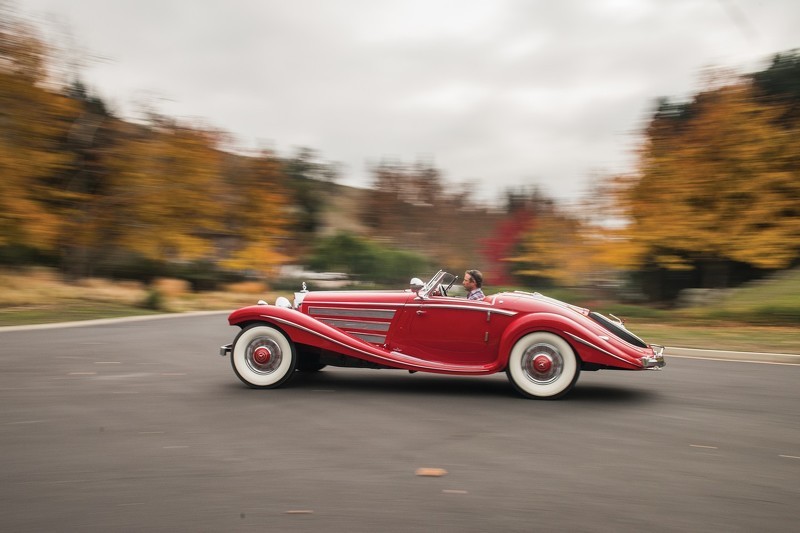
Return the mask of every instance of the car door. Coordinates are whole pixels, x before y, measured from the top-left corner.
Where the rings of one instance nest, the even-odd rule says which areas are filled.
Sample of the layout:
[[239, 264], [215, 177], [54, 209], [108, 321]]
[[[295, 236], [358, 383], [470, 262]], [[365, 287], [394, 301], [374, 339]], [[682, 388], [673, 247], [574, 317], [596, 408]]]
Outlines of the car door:
[[409, 319], [407, 343], [409, 348], [408, 354], [433, 360], [456, 364], [481, 365], [495, 361], [499, 336], [492, 333], [492, 321], [491, 304], [459, 298], [441, 297], [440, 296], [407, 304]]

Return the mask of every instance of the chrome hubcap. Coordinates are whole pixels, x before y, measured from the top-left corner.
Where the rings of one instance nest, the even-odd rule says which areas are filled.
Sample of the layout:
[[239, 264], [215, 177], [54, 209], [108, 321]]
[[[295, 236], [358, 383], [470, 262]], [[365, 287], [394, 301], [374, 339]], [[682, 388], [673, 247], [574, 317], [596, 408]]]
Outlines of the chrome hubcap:
[[262, 365], [268, 364], [271, 357], [271, 351], [266, 347], [258, 347], [254, 352], [254, 360], [257, 364]]
[[246, 363], [251, 370], [260, 374], [269, 374], [275, 371], [282, 361], [282, 351], [280, 346], [275, 340], [265, 337], [255, 339], [248, 344], [245, 356]]
[[524, 353], [521, 360], [521, 364], [524, 375], [529, 380], [537, 384], [547, 384], [556, 380], [561, 374], [563, 370], [564, 364], [563, 358], [557, 348], [551, 345], [542, 343], [537, 343], [527, 348]]

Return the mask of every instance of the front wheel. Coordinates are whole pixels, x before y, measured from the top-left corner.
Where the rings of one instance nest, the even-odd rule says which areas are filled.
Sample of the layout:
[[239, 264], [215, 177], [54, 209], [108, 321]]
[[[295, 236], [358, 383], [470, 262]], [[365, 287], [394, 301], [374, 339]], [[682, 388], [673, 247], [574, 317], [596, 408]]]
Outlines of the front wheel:
[[233, 369], [238, 378], [247, 385], [253, 388], [277, 388], [284, 384], [293, 376], [297, 363], [297, 356], [293, 343], [280, 331], [272, 326], [262, 325], [253, 325], [241, 331], [237, 336], [233, 344], [231, 359]]
[[557, 335], [546, 332], [535, 332], [522, 337], [513, 347], [510, 355], [506, 372], [510, 381], [521, 394], [529, 398], [556, 399], [566, 394], [572, 389], [578, 378], [580, 370], [577, 357], [568, 343]]

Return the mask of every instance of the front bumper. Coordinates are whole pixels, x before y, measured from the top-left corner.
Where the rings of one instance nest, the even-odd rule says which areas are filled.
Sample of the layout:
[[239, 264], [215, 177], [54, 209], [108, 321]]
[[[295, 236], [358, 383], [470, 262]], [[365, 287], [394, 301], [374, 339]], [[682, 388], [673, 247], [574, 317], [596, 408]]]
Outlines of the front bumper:
[[646, 356], [642, 357], [641, 362], [645, 369], [659, 370], [664, 367], [666, 363], [663, 355], [665, 348], [664, 346], [656, 345], [651, 345], [653, 352], [653, 356]]
[[219, 355], [224, 357], [230, 354], [232, 349], [232, 344], [228, 344], [221, 346], [219, 351]]

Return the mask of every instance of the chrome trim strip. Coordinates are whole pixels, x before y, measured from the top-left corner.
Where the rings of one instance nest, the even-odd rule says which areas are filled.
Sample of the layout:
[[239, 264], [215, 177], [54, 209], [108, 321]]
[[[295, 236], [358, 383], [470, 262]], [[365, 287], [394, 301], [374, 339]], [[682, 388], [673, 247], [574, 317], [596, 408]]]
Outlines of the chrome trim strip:
[[595, 349], [610, 356], [627, 364], [634, 366], [637, 366], [630, 361], [616, 355], [604, 349], [569, 332], [563, 331], [568, 335], [577, 341], [585, 345]]
[[340, 329], [358, 329], [370, 331], [386, 332], [390, 329], [390, 322], [374, 322], [337, 319], [321, 318], [320, 321]]
[[384, 344], [386, 339], [386, 335], [374, 335], [355, 332], [346, 332], [349, 334], [356, 337], [368, 342], [378, 344]]
[[457, 304], [441, 304], [435, 303], [435, 300], [428, 300], [422, 304], [408, 304], [407, 307], [424, 307], [428, 309], [435, 308], [457, 309], [482, 312], [483, 313], [494, 313], [509, 316], [515, 316], [518, 312], [501, 309], [495, 309], [488, 307], [474, 307], [469, 305]]
[[396, 312], [395, 310], [356, 308], [344, 308], [322, 307], [309, 307], [309, 315], [316, 315], [364, 318], [377, 318], [392, 319]]
[[[367, 305], [373, 307], [401, 307], [405, 305], [405, 302], [396, 303], [390, 302], [371, 302], [367, 303], [363, 302], [352, 302], [352, 305]], [[329, 301], [320, 300], [316, 300], [308, 304], [312, 306], [316, 305], [329, 306], [327, 305], [334, 306], [349, 305], [349, 302], [342, 302], [341, 300]]]

